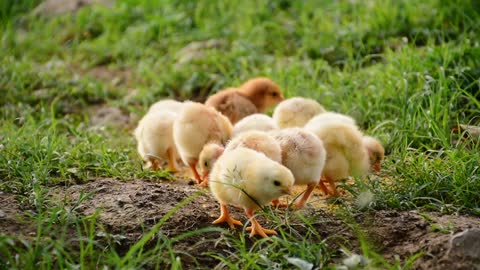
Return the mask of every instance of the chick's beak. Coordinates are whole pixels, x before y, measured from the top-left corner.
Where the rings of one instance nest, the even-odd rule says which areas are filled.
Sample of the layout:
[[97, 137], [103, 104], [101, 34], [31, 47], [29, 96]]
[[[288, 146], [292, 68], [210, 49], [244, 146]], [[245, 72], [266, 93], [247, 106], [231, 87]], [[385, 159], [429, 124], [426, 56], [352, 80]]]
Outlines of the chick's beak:
[[282, 192], [282, 194], [287, 195], [291, 195], [292, 191], [292, 188], [290, 187], [286, 187], [281, 190]]

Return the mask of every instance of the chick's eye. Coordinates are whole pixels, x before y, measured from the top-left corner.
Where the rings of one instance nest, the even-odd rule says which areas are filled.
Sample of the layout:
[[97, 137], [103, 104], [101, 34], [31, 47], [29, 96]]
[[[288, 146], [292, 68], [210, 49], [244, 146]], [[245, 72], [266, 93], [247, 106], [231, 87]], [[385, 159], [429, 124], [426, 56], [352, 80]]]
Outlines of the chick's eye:
[[207, 167], [208, 167], [208, 162], [204, 162], [204, 166]]
[[278, 94], [275, 92], [273, 92], [272, 95], [273, 97], [277, 97]]
[[276, 186], [280, 186], [281, 185], [279, 181], [276, 180], [272, 183]]

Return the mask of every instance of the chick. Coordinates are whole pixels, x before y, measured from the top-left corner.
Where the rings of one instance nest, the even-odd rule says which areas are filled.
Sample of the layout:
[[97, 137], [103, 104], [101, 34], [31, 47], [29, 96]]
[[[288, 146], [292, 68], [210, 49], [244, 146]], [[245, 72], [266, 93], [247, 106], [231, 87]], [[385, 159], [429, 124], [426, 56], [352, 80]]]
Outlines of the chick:
[[385, 152], [385, 150], [383, 146], [379, 140], [370, 136], [364, 136], [363, 139], [364, 146], [365, 146], [368, 152], [370, 164], [371, 168], [375, 170], [376, 172], [380, 172], [381, 170], [381, 164], [384, 158]]
[[245, 96], [238, 92], [236, 88], [228, 88], [217, 93], [211, 96], [206, 100], [205, 105], [213, 107], [224, 115], [226, 115], [233, 125], [243, 118], [247, 116], [252, 114], [257, 113], [257, 109], [254, 104]]
[[270, 117], [264, 114], [252, 114], [242, 119], [235, 124], [233, 128], [233, 137], [235, 137], [239, 134], [243, 132], [251, 130], [268, 131], [277, 129], [277, 126], [274, 120]]
[[210, 177], [210, 189], [213, 195], [220, 204], [221, 214], [219, 218], [212, 223], [215, 224], [227, 222], [232, 229], [236, 225], [242, 225], [241, 222], [229, 216], [227, 205], [235, 205], [243, 208], [252, 225], [246, 229], [251, 231], [250, 236], [258, 235], [262, 237], [267, 237], [267, 235], [276, 234], [276, 231], [263, 228], [254, 217], [253, 213], [262, 206], [283, 195], [289, 194], [294, 181], [293, 176], [289, 169], [278, 163], [268, 158], [263, 154], [250, 149], [240, 147], [231, 151], [225, 152], [217, 161], [213, 167]]
[[258, 78], [250, 79], [239, 87], [238, 91], [246, 97], [253, 102], [259, 113], [263, 113], [270, 107], [274, 106], [280, 102], [284, 100], [282, 93], [279, 87], [276, 83], [271, 80], [267, 78], [260, 77]]
[[217, 144], [210, 143], [205, 146], [200, 154], [199, 160], [200, 172], [203, 177], [202, 187], [208, 185], [208, 174], [216, 161], [224, 151], [230, 151], [240, 147], [248, 148], [264, 154], [269, 158], [280, 163], [282, 158], [280, 145], [278, 143], [271, 135], [261, 131], [247, 131], [232, 139], [227, 145], [225, 149]]
[[232, 126], [228, 119], [214, 109], [199, 103], [191, 102], [185, 102], [182, 110], [175, 121], [173, 127], [173, 131], [174, 141], [183, 162], [190, 167], [197, 182], [200, 183], [202, 180], [196, 169], [200, 153], [205, 145], [211, 142], [223, 145], [229, 140], [232, 134]]
[[314, 125], [317, 123], [324, 123], [328, 122], [339, 123], [343, 123], [351, 125], [356, 126], [356, 122], [352, 117], [342, 114], [334, 112], [325, 112], [317, 115], [310, 119], [305, 126], [308, 124], [310, 125]]
[[333, 194], [338, 195], [337, 191], [335, 187], [334, 181], [346, 178], [350, 176], [359, 176], [363, 175], [368, 171], [369, 165], [369, 159], [367, 150], [363, 143], [363, 134], [359, 130], [357, 126], [343, 122], [327, 121], [323, 122], [319, 121], [311, 121], [303, 128], [314, 133], [323, 141], [327, 154], [325, 166], [323, 172], [323, 178], [320, 183], [321, 188], [325, 194], [329, 194], [324, 182], [328, 182], [333, 189]]
[[283, 97], [279, 87], [272, 81], [266, 78], [255, 78], [246, 82], [237, 88], [229, 88], [221, 91], [211, 96], [206, 100], [205, 104], [216, 109], [227, 117], [228, 117], [233, 125], [243, 118], [254, 113], [262, 113], [269, 107], [274, 105], [283, 100]]
[[199, 171], [202, 178], [202, 182], [199, 186], [207, 187], [209, 181], [208, 176], [214, 164], [219, 157], [224, 153], [225, 147], [216, 143], [207, 143], [203, 148], [199, 156]]
[[314, 189], [319, 183], [325, 163], [326, 157], [326, 151], [322, 141], [313, 133], [299, 128], [289, 128], [270, 132], [270, 133], [279, 143], [282, 151], [282, 159], [281, 163], [291, 171], [295, 179], [295, 185], [307, 185], [307, 189], [295, 206], [297, 208], [301, 208], [304, 206]]
[[137, 141], [137, 149], [140, 155], [147, 163], [146, 167], [150, 167], [154, 170], [159, 170], [159, 161], [167, 159], [169, 163], [169, 169], [174, 172], [177, 171], [177, 166], [176, 162], [177, 156], [177, 151], [173, 139], [173, 123], [178, 114], [168, 111], [155, 111], [148, 113], [140, 120], [138, 125], [134, 132], [134, 135]]
[[298, 127], [302, 127], [313, 117], [319, 114], [327, 111], [317, 102], [315, 100], [301, 97], [294, 97], [285, 100], [278, 104], [275, 109], [273, 113], [273, 118], [279, 128]]
[[178, 113], [181, 111], [183, 104], [183, 103], [178, 101], [169, 99], [164, 99], [166, 100], [161, 100], [157, 102], [150, 106], [148, 113], [155, 111], [169, 111], [173, 112]]

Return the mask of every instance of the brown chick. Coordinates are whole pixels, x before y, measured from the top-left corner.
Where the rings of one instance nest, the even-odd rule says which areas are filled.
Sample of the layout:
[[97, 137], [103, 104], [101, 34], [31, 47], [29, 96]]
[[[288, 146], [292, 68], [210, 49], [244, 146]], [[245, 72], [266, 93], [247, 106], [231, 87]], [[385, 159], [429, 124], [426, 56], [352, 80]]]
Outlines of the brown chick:
[[213, 107], [227, 117], [233, 125], [246, 116], [256, 113], [262, 113], [271, 106], [275, 105], [283, 100], [283, 96], [278, 86], [272, 81], [266, 78], [256, 78], [246, 82], [238, 88], [228, 88], [217, 93], [209, 97], [205, 103], [208, 106]]
[[253, 102], [259, 113], [264, 113], [268, 108], [273, 106], [284, 100], [282, 93], [278, 85], [270, 79], [262, 77], [250, 79], [239, 87], [238, 91], [246, 97], [252, 102]]

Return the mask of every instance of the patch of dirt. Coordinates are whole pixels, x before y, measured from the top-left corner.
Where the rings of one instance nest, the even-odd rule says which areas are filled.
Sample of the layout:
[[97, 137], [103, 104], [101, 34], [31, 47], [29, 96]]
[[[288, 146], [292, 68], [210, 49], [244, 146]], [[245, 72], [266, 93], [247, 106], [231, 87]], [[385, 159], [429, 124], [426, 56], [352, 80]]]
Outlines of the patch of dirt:
[[23, 221], [22, 215], [26, 209], [23, 209], [15, 198], [15, 195], [6, 193], [0, 191], [0, 235], [2, 234], [11, 235], [19, 233], [17, 232], [22, 232], [27, 235], [34, 235], [35, 231], [35, 225], [28, 222]]
[[98, 5], [102, 5], [108, 7], [113, 6], [115, 0], [46, 0], [37, 6], [33, 11], [33, 15], [45, 15], [49, 16], [56, 15], [60, 15], [65, 13], [74, 12], [86, 6], [97, 4]]
[[133, 117], [129, 114], [116, 107], [108, 107], [104, 105], [100, 106], [92, 106], [90, 114], [91, 115], [90, 124], [93, 126], [101, 127], [104, 126], [109, 126], [124, 127], [128, 126], [132, 124], [132, 120], [136, 120], [131, 118]]
[[[461, 249], [476, 244], [461, 242], [466, 238], [452, 235], [472, 228], [480, 228], [480, 218], [467, 216], [443, 215], [436, 213], [423, 213], [400, 211], [383, 210], [358, 213], [353, 218], [369, 241], [374, 244], [377, 251], [393, 262], [396, 255], [402, 260], [421, 252], [425, 254], [414, 263], [414, 269], [475, 269], [479, 262], [471, 252], [466, 252]], [[99, 211], [98, 220], [109, 234], [122, 236], [117, 247], [120, 252], [125, 251], [180, 202], [202, 190], [184, 177], [171, 182], [161, 182], [155, 183], [138, 180], [124, 182], [113, 179], [100, 179], [83, 184], [66, 187], [57, 187], [51, 190], [50, 196], [59, 201], [68, 198], [67, 206], [81, 201], [76, 211], [83, 215], [91, 215]], [[355, 252], [359, 252], [358, 234], [348, 224], [348, 220], [337, 216], [323, 207], [319, 208], [313, 203], [306, 208], [298, 212], [276, 209], [278, 216], [284, 217], [289, 226], [281, 225], [296, 231], [299, 236], [308, 230], [295, 213], [299, 213], [308, 218], [314, 217], [312, 224], [315, 229], [327, 242], [332, 252], [343, 245]], [[192, 230], [214, 226], [210, 223], [219, 216], [218, 204], [206, 189], [204, 192], [184, 207], [175, 212], [161, 227], [160, 234], [170, 238]], [[222, 232], [208, 232], [186, 238], [175, 244], [175, 249], [184, 251], [194, 257], [180, 255], [184, 266], [194, 266], [198, 264], [207, 267], [215, 267], [219, 262], [203, 253], [215, 251], [226, 255], [232, 249], [222, 238]], [[0, 193], [0, 233], [7, 234], [29, 233], [29, 227], [18, 229], [14, 216], [22, 211], [11, 195]], [[240, 210], [230, 206], [231, 215], [245, 223], [245, 214]], [[274, 225], [260, 215], [259, 222], [269, 229]], [[80, 197], [91, 192], [91, 195], [81, 200]], [[220, 225], [221, 228], [228, 229], [227, 225]], [[155, 245], [155, 239], [149, 243]]]
[[122, 85], [127, 84], [131, 81], [133, 76], [132, 72], [128, 69], [122, 68], [124, 69], [112, 69], [105, 66], [100, 65], [92, 68], [85, 73], [97, 80], [110, 83], [114, 86]]

